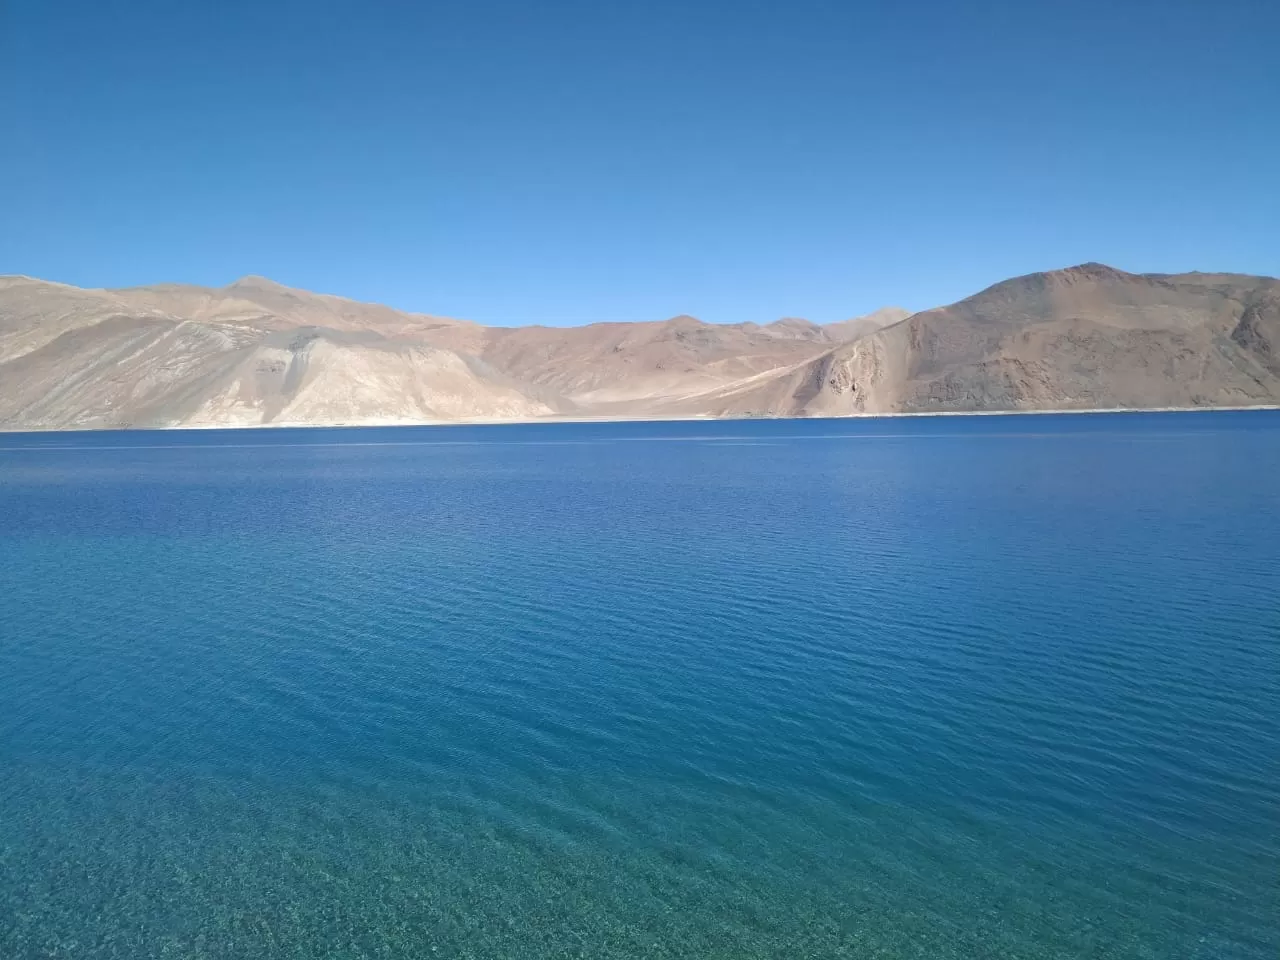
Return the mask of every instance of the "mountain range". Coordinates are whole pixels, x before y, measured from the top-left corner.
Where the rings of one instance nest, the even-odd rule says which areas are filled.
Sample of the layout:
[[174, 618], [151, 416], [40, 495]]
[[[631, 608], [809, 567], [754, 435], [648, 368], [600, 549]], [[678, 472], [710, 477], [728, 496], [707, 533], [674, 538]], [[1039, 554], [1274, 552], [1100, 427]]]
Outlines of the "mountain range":
[[771, 323], [708, 324], [686, 315], [655, 322], [599, 323], [575, 327], [492, 327], [297, 290], [252, 276], [218, 289], [174, 284], [111, 290], [86, 289], [19, 276], [0, 277], [0, 430], [142, 427], [361, 424], [572, 418], [772, 417], [941, 412], [1067, 410], [1275, 405], [1280, 402], [1280, 279], [1232, 274], [1134, 274], [1092, 263], [1003, 281], [955, 304], [912, 314], [894, 307], [824, 326], [791, 317]]

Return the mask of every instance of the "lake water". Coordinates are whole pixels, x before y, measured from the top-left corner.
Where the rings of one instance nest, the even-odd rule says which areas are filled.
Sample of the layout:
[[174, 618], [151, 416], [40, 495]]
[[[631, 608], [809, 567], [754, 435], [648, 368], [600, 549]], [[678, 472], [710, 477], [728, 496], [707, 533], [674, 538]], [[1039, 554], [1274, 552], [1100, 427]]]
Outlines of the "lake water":
[[1280, 413], [1221, 413], [0, 436], [0, 957], [22, 958], [929, 958], [1266, 958], [1280, 956]]

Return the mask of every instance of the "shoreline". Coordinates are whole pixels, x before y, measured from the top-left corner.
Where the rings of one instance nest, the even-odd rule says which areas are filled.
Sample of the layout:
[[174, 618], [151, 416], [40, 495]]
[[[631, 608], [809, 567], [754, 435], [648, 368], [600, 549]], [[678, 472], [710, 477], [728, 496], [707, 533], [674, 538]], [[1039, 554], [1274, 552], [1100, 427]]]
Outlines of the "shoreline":
[[715, 417], [711, 416], [631, 417], [606, 416], [596, 417], [557, 416], [533, 418], [500, 418], [453, 420], [403, 420], [317, 423], [303, 422], [278, 422], [254, 424], [185, 424], [157, 426], [63, 427], [16, 427], [0, 426], [0, 434], [27, 434], [259, 430], [282, 429], [365, 429], [421, 427], [461, 427], [585, 423], [725, 423], [751, 421], [784, 421], [851, 420], [950, 417], [1042, 416], [1175, 413], [1203, 413], [1261, 411], [1280, 411], [1280, 404], [1133, 408], [1118, 407], [1104, 408], [1026, 410], [924, 411], [849, 414], [825, 417]]

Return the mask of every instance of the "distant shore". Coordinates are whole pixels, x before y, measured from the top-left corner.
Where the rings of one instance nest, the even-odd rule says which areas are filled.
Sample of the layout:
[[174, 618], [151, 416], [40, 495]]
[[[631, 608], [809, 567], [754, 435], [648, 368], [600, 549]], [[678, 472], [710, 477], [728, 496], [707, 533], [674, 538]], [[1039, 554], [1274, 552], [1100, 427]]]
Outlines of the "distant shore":
[[562, 423], [630, 423], [697, 422], [718, 423], [747, 421], [816, 420], [854, 420], [945, 417], [1048, 416], [1095, 414], [1206, 413], [1280, 410], [1278, 403], [1261, 405], [1130, 408], [1097, 408], [1030, 410], [925, 411], [853, 414], [825, 417], [732, 417], [686, 416], [659, 417], [649, 416], [627, 417], [552, 416], [533, 418], [498, 418], [451, 420], [408, 420], [398, 419], [319, 423], [279, 421], [259, 424], [185, 424], [152, 426], [136, 425], [85, 427], [20, 427], [0, 426], [0, 434], [150, 431], [373, 428], [429, 426], [436, 427], [455, 426], [528, 425]]

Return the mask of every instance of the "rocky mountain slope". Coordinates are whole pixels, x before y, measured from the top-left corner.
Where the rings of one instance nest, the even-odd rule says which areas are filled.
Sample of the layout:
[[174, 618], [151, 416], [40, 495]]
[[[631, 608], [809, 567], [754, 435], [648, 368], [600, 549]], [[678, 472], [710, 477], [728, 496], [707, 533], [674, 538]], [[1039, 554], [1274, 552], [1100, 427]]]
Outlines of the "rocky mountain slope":
[[1006, 281], [954, 305], [911, 315], [894, 308], [824, 327], [794, 318], [767, 324], [713, 325], [683, 316], [660, 322], [595, 324], [568, 328], [494, 328], [299, 291], [253, 276], [219, 289], [172, 285], [116, 290], [88, 290], [21, 277], [0, 278], [0, 429], [19, 429], [423, 422], [557, 417], [796, 416], [935, 411], [1069, 409], [1273, 404], [1280, 401], [1280, 280], [1234, 275], [1136, 275], [1088, 264]]
[[1095, 263], [1007, 280], [951, 306], [923, 312], [836, 350], [813, 362], [808, 383], [813, 392], [800, 406], [808, 414], [838, 415], [861, 412], [1139, 408], [1271, 405], [1280, 401], [1280, 281], [1271, 278], [1216, 274], [1133, 275]]

